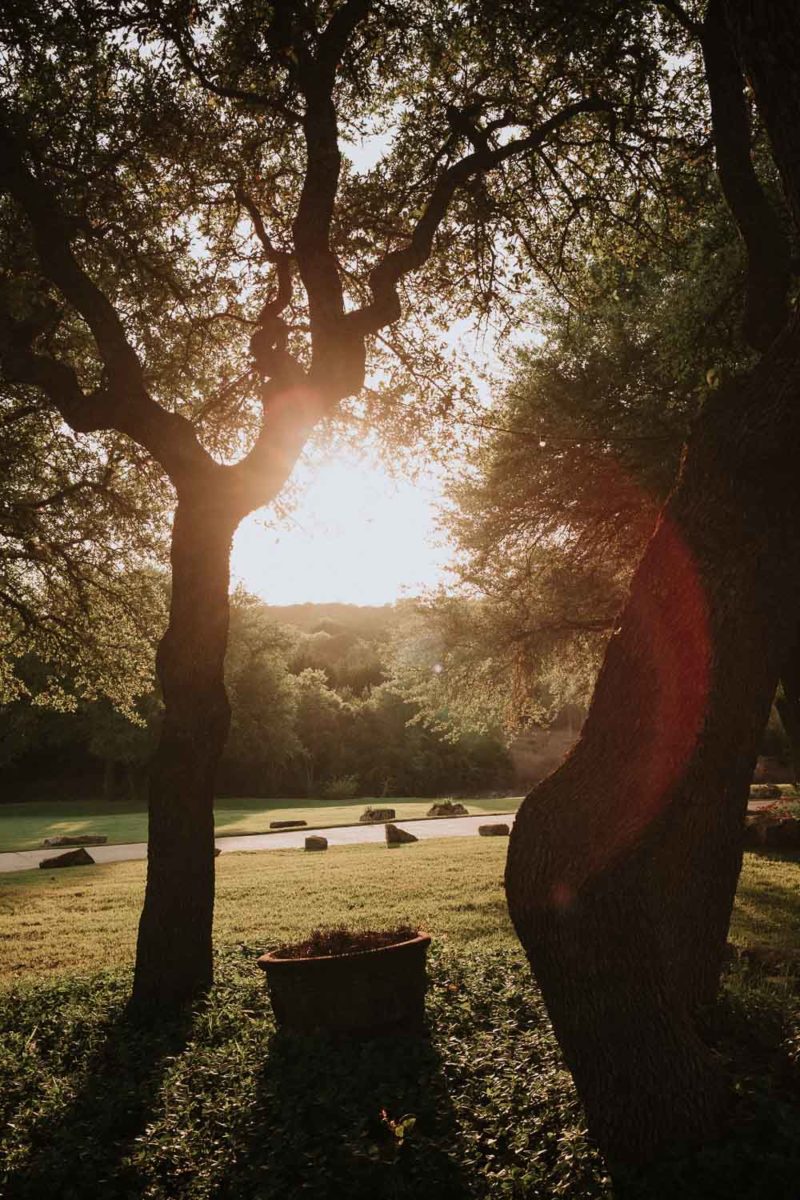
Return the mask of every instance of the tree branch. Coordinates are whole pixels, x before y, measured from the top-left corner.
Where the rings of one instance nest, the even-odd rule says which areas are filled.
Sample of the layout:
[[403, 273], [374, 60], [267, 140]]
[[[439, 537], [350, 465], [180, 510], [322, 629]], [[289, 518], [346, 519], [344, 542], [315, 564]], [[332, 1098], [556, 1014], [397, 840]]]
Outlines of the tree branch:
[[72, 366], [34, 352], [29, 345], [35, 330], [6, 313], [2, 317], [1, 359], [10, 379], [39, 386], [69, 424], [79, 433], [114, 428], [144, 446], [164, 468], [178, 488], [206, 486], [209, 474], [223, 470], [202, 447], [189, 421], [160, 407], [147, 393], [141, 362], [128, 340], [119, 316], [104, 292], [97, 286], [73, 255], [69, 228], [54, 193], [33, 175], [12, 132], [0, 121], [0, 188], [17, 202], [28, 217], [42, 274], [52, 282], [89, 326], [107, 377], [103, 387], [87, 396], [81, 388]]
[[789, 243], [776, 213], [764, 191], [753, 166], [749, 112], [743, 88], [743, 74], [734, 50], [721, 0], [710, 0], [700, 37], [710, 98], [718, 175], [723, 194], [745, 245], [747, 256], [747, 273], [743, 330], [746, 339], [757, 350], [764, 351], [784, 326], [788, 315], [788, 293], [791, 276]]
[[123, 377], [135, 383], [142, 382], [141, 364], [127, 339], [119, 317], [110, 302], [79, 265], [72, 252], [70, 232], [53, 193], [37, 180], [25, 163], [21, 149], [8, 127], [0, 122], [0, 188], [13, 197], [25, 212], [32, 228], [35, 247], [44, 272], [85, 320], [91, 330], [107, 371], [113, 376]]
[[693, 36], [700, 37], [702, 30], [701, 24], [695, 21], [685, 10], [679, 0], [657, 0], [658, 6], [663, 8], [669, 12], [687, 32], [691, 33]]
[[80, 386], [76, 372], [71, 366], [53, 358], [35, 353], [23, 341], [19, 332], [21, 323], [16, 322], [6, 314], [0, 314], [0, 363], [6, 378], [12, 382], [35, 386], [46, 395], [48, 399], [74, 431], [86, 433], [112, 428], [108, 420], [110, 409], [107, 395], [101, 392], [86, 395]]
[[548, 136], [578, 116], [598, 112], [613, 113], [613, 108], [608, 102], [598, 98], [588, 98], [566, 106], [541, 124], [526, 137], [515, 139], [495, 149], [483, 144], [440, 174], [425, 208], [405, 246], [387, 253], [370, 274], [369, 280], [374, 301], [348, 314], [347, 321], [364, 336], [398, 320], [401, 312], [397, 287], [403, 277], [423, 265], [431, 254], [435, 235], [445, 216], [456, 191], [480, 174], [495, 169], [513, 157], [539, 148]]
[[292, 300], [291, 253], [277, 249], [267, 233], [262, 216], [254, 200], [242, 187], [238, 186], [236, 190], [236, 199], [247, 211], [267, 261], [276, 267], [278, 278], [278, 289], [276, 298], [269, 302], [274, 315], [278, 315]]
[[186, 71], [196, 79], [203, 89], [219, 97], [234, 100], [258, 108], [277, 112], [292, 124], [297, 126], [301, 121], [301, 115], [273, 94], [224, 85], [213, 81], [192, 55], [180, 30], [176, 25], [162, 19], [155, 11], [154, 19], [166, 38], [174, 45], [181, 63]]
[[263, 421], [259, 436], [247, 455], [228, 469], [243, 514], [273, 501], [288, 479], [314, 427], [340, 397], [338, 393], [318, 388], [306, 382], [287, 386], [277, 379], [272, 379], [262, 386]]
[[250, 351], [261, 377], [277, 379], [286, 384], [297, 384], [305, 375], [299, 363], [287, 350], [288, 327], [280, 317], [281, 312], [290, 304], [292, 297], [292, 257], [290, 253], [277, 250], [267, 232], [260, 211], [252, 198], [241, 187], [237, 187], [236, 198], [248, 212], [256, 234], [268, 261], [276, 267], [278, 280], [277, 295], [263, 305], [256, 323], [256, 327], [250, 340]]
[[373, 5], [373, 0], [347, 0], [335, 10], [321, 36], [315, 66], [323, 81], [323, 88], [327, 90], [332, 89], [337, 71], [350, 39], [358, 26], [367, 16]]
[[298, 60], [298, 83], [306, 103], [303, 126], [306, 148], [306, 170], [292, 230], [297, 264], [308, 299], [311, 332], [312, 358], [310, 379], [337, 399], [350, 394], [362, 387], [364, 374], [364, 349], [362, 333], [344, 322], [344, 293], [340, 270], [329, 240], [341, 168], [336, 107], [333, 98], [336, 74], [352, 34], [371, 9], [372, 0], [347, 0], [334, 13], [319, 39], [316, 56], [311, 56], [305, 43], [296, 35], [293, 46]]

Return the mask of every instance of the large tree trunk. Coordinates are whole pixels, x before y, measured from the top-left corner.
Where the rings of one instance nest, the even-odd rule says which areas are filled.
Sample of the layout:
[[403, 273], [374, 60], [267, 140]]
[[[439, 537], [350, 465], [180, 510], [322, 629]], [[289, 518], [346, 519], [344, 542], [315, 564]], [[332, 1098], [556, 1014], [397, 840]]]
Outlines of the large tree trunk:
[[[555, 1029], [585, 1105], [591, 1130], [611, 1163], [645, 1162], [677, 1144], [707, 1140], [725, 1123], [726, 1091], [719, 1069], [696, 1032], [695, 1011], [715, 996], [741, 858], [748, 785], [787, 649], [795, 643], [800, 595], [800, 328], [795, 317], [748, 378], [719, 392], [707, 404], [692, 433], [677, 485], [633, 581], [630, 598], [609, 646], [582, 737], [565, 765], [525, 800], [512, 833], [506, 877], [510, 913], [545, 997]], [[782, 0], [728, 0], [712, 8], [705, 38], [724, 38], [723, 15], [771, 139], [796, 229], [800, 229], [800, 53], [800, 11]], [[717, 87], [714, 117], [718, 155], [739, 158], [722, 181], [751, 255], [760, 252], [758, 236], [748, 240], [740, 211], [752, 204], [755, 177], [748, 176], [749, 138], [735, 90]], [[710, 45], [709, 85], [732, 67]]]
[[212, 929], [214, 898], [214, 830], [213, 807], [215, 774], [229, 729], [230, 713], [224, 685], [224, 664], [229, 622], [229, 558], [236, 517], [199, 502], [180, 502], [175, 516], [172, 545], [172, 590], [169, 624], [158, 650], [157, 669], [164, 699], [164, 721], [150, 776], [148, 864], [145, 902], [140, 920], [132, 1004], [137, 1008], [174, 1010], [198, 997], [212, 982]]
[[692, 433], [679, 480], [632, 584], [630, 599], [611, 640], [582, 737], [567, 762], [524, 801], [512, 833], [506, 877], [510, 910], [587, 1111], [591, 1130], [612, 1163], [647, 1161], [668, 1146], [711, 1138], [725, 1120], [725, 1083], [693, 1026], [694, 1009], [715, 994], [741, 859], [748, 786], [786, 649], [794, 635], [800, 596], [800, 479], [796, 457], [800, 424], [800, 332], [795, 324], [782, 336], [748, 380], [714, 395]]

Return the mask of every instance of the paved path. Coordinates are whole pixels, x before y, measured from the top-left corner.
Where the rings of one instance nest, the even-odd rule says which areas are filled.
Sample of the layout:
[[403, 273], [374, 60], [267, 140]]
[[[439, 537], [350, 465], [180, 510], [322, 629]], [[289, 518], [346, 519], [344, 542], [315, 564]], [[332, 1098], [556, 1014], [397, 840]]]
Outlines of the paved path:
[[[421, 819], [395, 822], [401, 828], [407, 828], [420, 839], [475, 835], [480, 824], [501, 822], [513, 824], [513, 814], [488, 814], [456, 818]], [[234, 836], [220, 836], [215, 840], [222, 853], [303, 848], [305, 835], [317, 831], [311, 827], [283, 832]], [[356, 825], [318, 829], [327, 838], [330, 846], [384, 842], [384, 825]], [[63, 852], [63, 849], [52, 848], [0, 853], [0, 874], [37, 868], [42, 859]], [[147, 855], [147, 843], [132, 843], [89, 847], [88, 851], [97, 863], [105, 863], [145, 859]], [[752, 814], [771, 806], [775, 801], [751, 801], [747, 811]]]
[[[420, 839], [475, 835], [479, 825], [490, 823], [513, 823], [514, 814], [483, 814], [479, 816], [396, 821], [399, 828], [407, 829]], [[216, 842], [222, 853], [303, 848], [305, 836], [316, 831], [313, 827], [275, 833], [217, 837]], [[329, 846], [366, 843], [377, 843], [385, 841], [384, 824], [370, 825], [352, 825], [318, 829], [328, 839]], [[96, 863], [105, 863], [145, 859], [147, 855], [147, 843], [133, 843], [86, 847]], [[19, 871], [38, 867], [42, 859], [64, 852], [68, 847], [0, 853], [0, 873]]]

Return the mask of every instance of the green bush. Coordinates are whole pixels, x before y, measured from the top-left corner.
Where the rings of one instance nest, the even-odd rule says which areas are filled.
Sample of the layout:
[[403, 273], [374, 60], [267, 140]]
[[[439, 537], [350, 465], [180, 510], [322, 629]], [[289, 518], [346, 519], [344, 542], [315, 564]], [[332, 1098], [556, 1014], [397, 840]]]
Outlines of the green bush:
[[358, 777], [354, 774], [347, 774], [331, 779], [325, 786], [323, 790], [324, 796], [329, 799], [345, 800], [354, 798], [358, 795], [359, 785]]

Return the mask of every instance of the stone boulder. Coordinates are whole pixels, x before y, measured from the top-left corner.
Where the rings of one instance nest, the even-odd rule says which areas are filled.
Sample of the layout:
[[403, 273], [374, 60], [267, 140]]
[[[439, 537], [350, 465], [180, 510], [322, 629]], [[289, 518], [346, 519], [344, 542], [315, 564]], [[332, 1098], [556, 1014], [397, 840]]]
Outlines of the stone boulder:
[[269, 827], [272, 830], [288, 829], [306, 827], [308, 823], [304, 820], [280, 820], [270, 822]]
[[57, 868], [90, 865], [94, 865], [95, 861], [84, 848], [80, 848], [65, 852], [65, 853], [42, 860], [38, 866], [43, 869]]
[[306, 837], [304, 847], [306, 851], [325, 851], [328, 847], [328, 839], [322, 836], [311, 835]]
[[780, 799], [782, 795], [781, 788], [776, 784], [752, 784], [750, 787], [750, 799], [757, 800], [769, 800]]
[[387, 846], [395, 846], [417, 842], [418, 838], [413, 834], [402, 829], [391, 823], [387, 823], [385, 827], [385, 834]]
[[45, 838], [41, 845], [46, 848], [92, 846], [103, 845], [107, 843], [107, 835], [100, 835], [87, 834], [85, 835], [62, 835]]
[[510, 832], [510, 828], [508, 824], [504, 823], [497, 823], [493, 824], [483, 824], [478, 827], [478, 834], [481, 836], [509, 836]]
[[447, 817], [464, 816], [468, 815], [468, 810], [463, 804], [447, 800], [433, 804], [427, 813], [427, 817]]
[[389, 808], [377, 808], [367, 807], [364, 811], [359, 819], [360, 823], [379, 823], [389, 821], [393, 821], [396, 817], [396, 810]]

